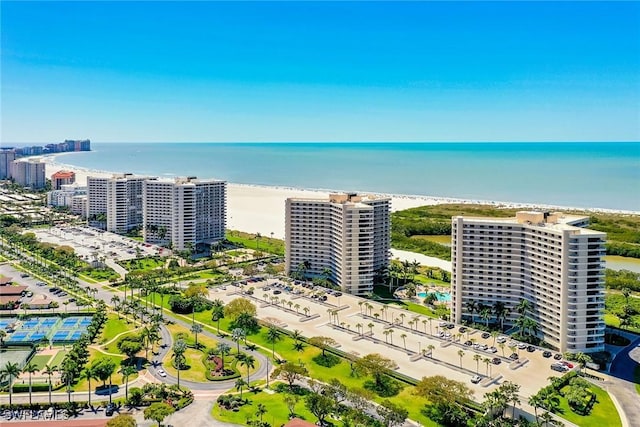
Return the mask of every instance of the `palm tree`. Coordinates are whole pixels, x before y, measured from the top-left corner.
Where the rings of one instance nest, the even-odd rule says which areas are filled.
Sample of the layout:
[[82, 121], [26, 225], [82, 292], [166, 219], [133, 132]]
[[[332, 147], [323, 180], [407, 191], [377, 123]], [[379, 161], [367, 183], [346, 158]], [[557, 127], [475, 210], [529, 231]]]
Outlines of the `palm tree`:
[[20, 369], [18, 363], [7, 362], [2, 372], [4, 375], [8, 377], [9, 397], [9, 407], [13, 406], [12, 405], [12, 385], [13, 379], [18, 377], [20, 374]]
[[51, 396], [52, 388], [51, 376], [56, 372], [57, 368], [58, 367], [51, 367], [51, 366], [47, 364], [43, 369], [43, 373], [48, 376], [49, 394], [49, 406], [50, 404], [51, 406], [52, 402]]
[[530, 396], [528, 400], [528, 404], [533, 407], [534, 407], [534, 412], [536, 420], [536, 423], [539, 423], [539, 419], [537, 411], [538, 408], [542, 407], [543, 403], [543, 401], [539, 393], [536, 394], [531, 396]]
[[433, 351], [435, 348], [436, 347], [432, 344], [430, 344], [427, 346], [427, 350], [428, 349], [430, 353], [430, 357], [433, 358]]
[[240, 342], [246, 335], [245, 331], [241, 328], [236, 328], [232, 330], [232, 340], [236, 342], [237, 346], [237, 353], [240, 354], [239, 347]]
[[581, 372], [584, 368], [585, 368], [586, 364], [592, 362], [592, 358], [588, 355], [584, 353], [580, 352], [576, 354], [575, 355], [575, 360], [578, 364]]
[[458, 352], [457, 353], [460, 359], [460, 366], [462, 369], [462, 360], [465, 354], [466, 353], [462, 350], [458, 350]]
[[270, 325], [267, 332], [266, 337], [268, 342], [272, 344], [272, 358], [275, 359], [275, 343], [280, 340], [280, 332], [276, 326], [274, 325]]
[[491, 311], [489, 307], [483, 307], [480, 313], [481, 318], [486, 321], [486, 325], [488, 328], [489, 320], [491, 317]]
[[256, 416], [258, 416], [260, 419], [261, 424], [262, 422], [263, 416], [267, 411], [265, 404], [259, 403], [257, 407]]
[[393, 345], [393, 333], [396, 332], [392, 329], [388, 329], [389, 335], [390, 335], [391, 345]]
[[29, 377], [29, 404], [31, 407], [32, 403], [32, 374], [39, 371], [39, 370], [35, 364], [29, 363], [22, 370], [23, 373], [28, 373]]
[[489, 376], [489, 370], [491, 362], [492, 361], [488, 358], [483, 358], [483, 363], [485, 363], [486, 367], [486, 375]]
[[476, 361], [477, 369], [476, 368], [476, 373], [479, 374], [479, 364], [482, 359], [482, 356], [478, 354], [476, 354], [473, 356], [473, 360]]
[[125, 386], [125, 399], [128, 400], [128, 380], [129, 376], [134, 374], [138, 371], [132, 366], [126, 365], [123, 365], [120, 370], [119, 372], [123, 375]]
[[183, 340], [179, 339], [174, 344], [173, 348], [173, 352], [174, 364], [177, 371], [177, 385], [180, 389], [180, 371], [183, 365], [184, 359], [184, 354], [187, 348], [186, 344]]
[[403, 333], [402, 335], [401, 333], [401, 337], [403, 341], [403, 345], [405, 350], [406, 350], [406, 339], [407, 335]]
[[[214, 303], [212, 310], [212, 321], [218, 322], [217, 323], [217, 332], [219, 336], [220, 334], [220, 320], [225, 317], [224, 316], [224, 306], [221, 300], [215, 300]], [[216, 305], [216, 301], [220, 303]]]
[[242, 395], [244, 386], [248, 384], [241, 378], [237, 378], [239, 379], [235, 382], [235, 386], [236, 390], [240, 391], [240, 399], [242, 399]]
[[88, 381], [88, 405], [91, 406], [91, 380], [97, 378], [95, 373], [92, 368], [90, 364], [87, 364], [84, 370], [83, 371], [83, 375]]
[[198, 347], [198, 334], [202, 332], [203, 331], [203, 327], [199, 324], [197, 323], [193, 323], [191, 327], [191, 332], [194, 333], [195, 339], [195, 345], [197, 349]]
[[373, 335], [373, 330], [371, 329], [375, 326], [374, 324], [370, 322], [369, 324], [368, 322], [367, 328], [368, 326], [370, 330], [370, 334]]
[[250, 382], [250, 369], [253, 369], [255, 366], [255, 357], [251, 355], [244, 355], [246, 356], [241, 359], [239, 364], [246, 367], [247, 369], [247, 386]]
[[219, 342], [216, 347], [216, 352], [221, 355], [222, 363], [224, 369], [225, 359], [225, 355], [227, 355], [230, 353], [231, 347], [227, 344], [223, 342]]
[[388, 340], [389, 330], [385, 330], [384, 329], [383, 334], [385, 337], [385, 342], [388, 343]]

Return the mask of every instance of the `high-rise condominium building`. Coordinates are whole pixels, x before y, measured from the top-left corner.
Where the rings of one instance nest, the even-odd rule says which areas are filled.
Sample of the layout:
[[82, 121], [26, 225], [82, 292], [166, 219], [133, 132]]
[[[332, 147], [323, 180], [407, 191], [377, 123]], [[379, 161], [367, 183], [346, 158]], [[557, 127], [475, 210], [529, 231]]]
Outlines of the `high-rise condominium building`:
[[561, 352], [591, 352], [604, 350], [604, 261], [606, 234], [584, 228], [588, 223], [588, 217], [584, 217], [542, 212], [518, 212], [515, 218], [485, 218], [456, 216], [452, 218], [452, 314], [456, 322], [474, 317], [478, 320], [477, 303], [492, 309], [504, 306], [508, 309], [500, 316], [505, 325], [515, 325], [520, 315], [515, 308], [525, 299], [530, 306], [527, 316], [538, 324], [538, 335]]
[[97, 225], [96, 220], [101, 217], [105, 218], [100, 222], [102, 228], [106, 228], [107, 202], [107, 186], [110, 178], [106, 177], [93, 177], [89, 176], [87, 179], [87, 217], [91, 225]]
[[213, 180], [199, 180], [193, 177], [170, 180], [148, 180], [143, 182], [143, 231], [145, 242], [160, 244], [170, 244], [174, 249], [184, 250], [202, 243], [211, 243], [223, 239], [225, 235], [226, 217], [226, 182]]
[[390, 245], [390, 199], [361, 196], [354, 194], [333, 194], [327, 199], [310, 199], [290, 198], [286, 200], [286, 212], [285, 237], [286, 247], [285, 268], [288, 273], [298, 272], [308, 277], [321, 277], [327, 272], [331, 281], [340, 286], [343, 291], [358, 295], [364, 295], [372, 291], [375, 272], [388, 266]]
[[106, 189], [106, 196], [107, 200], [106, 209], [107, 231], [124, 234], [135, 228], [143, 226], [143, 182], [153, 178], [138, 176], [131, 174], [121, 174], [119, 175], [114, 175], [107, 180]]
[[10, 177], [19, 185], [36, 189], [44, 188], [46, 183], [45, 169], [45, 165], [43, 162], [35, 161], [24, 161], [16, 160], [11, 163]]
[[11, 166], [12, 162], [16, 159], [16, 155], [15, 150], [11, 149], [0, 149], [0, 179], [4, 180], [5, 179], [9, 179], [11, 176]]

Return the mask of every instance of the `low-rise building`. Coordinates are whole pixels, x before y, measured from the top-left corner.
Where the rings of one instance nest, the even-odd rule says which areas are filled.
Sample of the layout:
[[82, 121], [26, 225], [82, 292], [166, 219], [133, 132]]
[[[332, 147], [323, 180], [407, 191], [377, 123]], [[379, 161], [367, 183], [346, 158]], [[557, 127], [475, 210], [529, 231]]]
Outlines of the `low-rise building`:
[[75, 181], [75, 172], [71, 171], [61, 170], [54, 173], [51, 178], [51, 186], [52, 190], [61, 190], [63, 185], [73, 184]]

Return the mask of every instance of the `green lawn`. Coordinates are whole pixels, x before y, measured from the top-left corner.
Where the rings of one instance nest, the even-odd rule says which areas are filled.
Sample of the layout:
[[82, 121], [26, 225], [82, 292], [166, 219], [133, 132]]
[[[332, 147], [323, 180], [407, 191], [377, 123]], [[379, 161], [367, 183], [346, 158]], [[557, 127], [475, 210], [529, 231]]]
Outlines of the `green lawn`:
[[39, 370], [42, 370], [49, 361], [51, 359], [51, 355], [36, 355], [30, 360], [30, 364], [32, 364], [36, 366]]
[[[283, 400], [284, 396], [282, 393], [269, 394], [262, 392], [256, 394], [245, 391], [242, 396], [248, 398], [252, 403], [242, 406], [238, 412], [230, 411], [222, 409], [215, 403], [212, 410], [212, 416], [217, 419], [223, 421], [236, 424], [245, 425], [248, 419], [255, 418], [257, 405], [261, 403], [267, 408], [267, 412], [263, 416], [263, 420], [269, 423], [273, 426], [281, 426], [289, 421], [288, 416], [289, 412], [286, 405]], [[304, 398], [301, 397], [299, 402], [295, 405], [295, 412], [297, 416], [310, 422], [315, 422], [317, 419], [307, 409], [304, 402]], [[231, 389], [229, 393], [235, 393], [236, 389]]]
[[581, 427], [599, 427], [603, 426], [612, 427], [617, 427], [622, 425], [619, 415], [611, 399], [606, 391], [601, 388], [594, 385], [590, 385], [590, 390], [596, 394], [597, 399], [589, 416], [581, 416], [572, 411], [568, 404], [567, 400], [563, 397], [560, 398], [560, 408], [562, 412], [559, 415], [569, 421]]
[[[112, 359], [116, 364], [116, 372], [112, 376], [112, 384], [117, 385], [123, 384], [124, 379], [122, 375], [118, 373], [121, 367], [121, 362], [125, 360], [125, 356], [116, 356], [106, 355], [90, 347], [89, 351], [90, 355], [88, 363], [90, 365], [95, 360], [105, 358]], [[73, 387], [73, 391], [88, 391], [88, 381], [85, 379], [80, 379]], [[97, 386], [102, 385], [102, 382], [97, 380], [92, 380], [91, 384], [92, 390]], [[137, 374], [129, 376], [129, 382], [138, 377]]]
[[89, 277], [95, 281], [104, 281], [109, 280], [113, 278], [118, 279], [120, 278], [119, 274], [114, 271], [113, 269], [109, 268], [103, 269], [88, 269], [82, 272], [81, 276]]
[[68, 351], [60, 349], [56, 355], [54, 357], [49, 364], [49, 365], [53, 367], [58, 366], [61, 364]]
[[135, 329], [135, 325], [126, 323], [128, 322], [124, 319], [118, 319], [118, 316], [115, 314], [109, 314], [108, 319], [104, 326], [99, 340], [98, 341], [100, 344], [105, 343], [109, 341], [119, 334], [126, 331]]
[[166, 258], [156, 257], [144, 257], [146, 258], [141, 258], [123, 261], [119, 261], [118, 264], [129, 271], [146, 271], [155, 269], [163, 266], [166, 262]]
[[135, 334], [135, 332], [133, 331], [129, 331], [121, 336], [116, 340], [107, 345], [102, 347], [103, 350], [109, 353], [117, 354], [121, 353], [117, 346], [119, 341], [123, 338]]
[[268, 236], [262, 236], [258, 241], [255, 236], [257, 235], [233, 230], [227, 230], [226, 238], [231, 242], [240, 246], [256, 250], [281, 256], [284, 256], [284, 240], [274, 239]]
[[447, 245], [451, 245], [451, 236], [450, 234], [448, 235], [415, 235], [410, 237], [413, 239], [418, 239], [430, 241], [436, 243]]

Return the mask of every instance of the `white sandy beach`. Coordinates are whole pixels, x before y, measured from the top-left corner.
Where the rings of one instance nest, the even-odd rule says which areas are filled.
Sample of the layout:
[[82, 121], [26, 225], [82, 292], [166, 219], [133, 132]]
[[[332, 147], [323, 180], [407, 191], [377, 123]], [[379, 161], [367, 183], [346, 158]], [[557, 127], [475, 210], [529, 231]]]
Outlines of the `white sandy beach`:
[[[227, 190], [227, 228], [283, 239], [284, 235], [285, 220], [284, 216], [285, 200], [290, 197], [311, 198], [326, 198], [330, 191], [322, 191], [283, 187], [277, 187], [228, 183]], [[401, 210], [420, 206], [450, 203], [487, 204], [509, 208], [532, 208], [529, 205], [488, 201], [401, 195], [386, 195], [392, 199], [392, 211]], [[111, 176], [114, 172], [89, 170], [57, 162], [55, 156], [46, 156], [41, 159], [46, 163], [46, 174], [48, 178], [54, 173], [60, 170], [73, 170], [76, 174], [76, 182], [85, 184], [87, 176]], [[394, 250], [393, 257], [411, 260], [417, 259], [424, 264], [436, 266], [450, 270], [450, 263], [410, 252]], [[576, 210], [572, 208], [553, 206], [535, 206], [542, 209], [555, 209]], [[633, 213], [621, 211], [592, 209], [598, 211], [624, 213]]]

